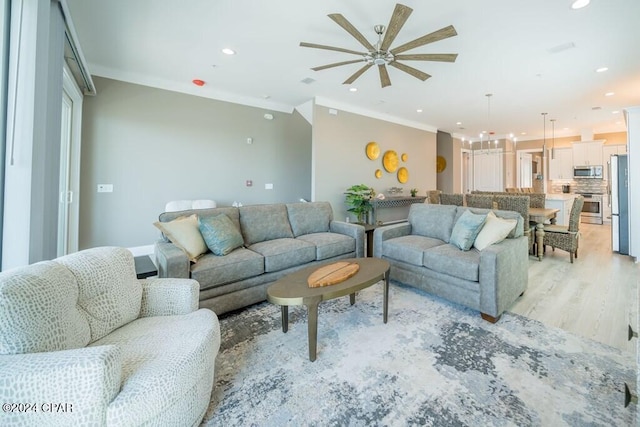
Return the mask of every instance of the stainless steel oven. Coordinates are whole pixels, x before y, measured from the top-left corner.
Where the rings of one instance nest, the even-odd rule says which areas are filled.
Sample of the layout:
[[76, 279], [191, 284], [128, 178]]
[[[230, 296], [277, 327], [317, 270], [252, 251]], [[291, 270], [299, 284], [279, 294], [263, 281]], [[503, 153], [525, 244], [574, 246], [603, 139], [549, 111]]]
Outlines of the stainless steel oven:
[[582, 193], [581, 194], [584, 198], [584, 204], [582, 209], [580, 218], [581, 222], [586, 223], [599, 224], [603, 224], [603, 217], [602, 194]]

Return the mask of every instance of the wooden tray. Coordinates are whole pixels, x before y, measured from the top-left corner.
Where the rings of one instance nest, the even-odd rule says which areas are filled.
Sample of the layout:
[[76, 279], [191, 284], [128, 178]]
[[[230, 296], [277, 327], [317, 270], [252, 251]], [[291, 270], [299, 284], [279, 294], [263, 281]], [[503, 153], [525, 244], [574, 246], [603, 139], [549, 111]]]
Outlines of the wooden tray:
[[342, 262], [333, 263], [317, 269], [309, 276], [307, 281], [310, 288], [334, 285], [343, 281], [355, 275], [358, 271], [360, 267], [357, 263]]

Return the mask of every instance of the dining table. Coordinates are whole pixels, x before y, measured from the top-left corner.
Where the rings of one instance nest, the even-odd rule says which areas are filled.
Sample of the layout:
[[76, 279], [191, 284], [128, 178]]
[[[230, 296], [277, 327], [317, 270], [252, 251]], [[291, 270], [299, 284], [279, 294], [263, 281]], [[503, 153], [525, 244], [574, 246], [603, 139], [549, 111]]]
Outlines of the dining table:
[[529, 208], [529, 219], [531, 223], [535, 223], [535, 234], [537, 250], [535, 255], [537, 255], [539, 261], [542, 260], [544, 252], [544, 224], [548, 221], [552, 224], [556, 224], [556, 216], [560, 209], [550, 208]]

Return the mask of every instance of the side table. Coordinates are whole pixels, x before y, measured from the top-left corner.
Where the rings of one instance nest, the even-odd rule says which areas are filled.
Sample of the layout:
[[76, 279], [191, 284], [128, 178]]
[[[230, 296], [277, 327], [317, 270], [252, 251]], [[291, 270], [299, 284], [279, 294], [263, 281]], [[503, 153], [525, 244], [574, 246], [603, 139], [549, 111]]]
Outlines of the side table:
[[138, 279], [142, 279], [157, 275], [158, 273], [157, 268], [151, 259], [148, 255], [134, 257], [135, 267], [136, 274]]

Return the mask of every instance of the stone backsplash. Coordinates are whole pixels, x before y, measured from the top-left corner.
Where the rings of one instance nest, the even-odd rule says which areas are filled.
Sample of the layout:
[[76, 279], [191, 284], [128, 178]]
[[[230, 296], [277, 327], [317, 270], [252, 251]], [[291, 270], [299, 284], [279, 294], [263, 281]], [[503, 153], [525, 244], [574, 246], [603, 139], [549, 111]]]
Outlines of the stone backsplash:
[[551, 185], [549, 188], [549, 193], [562, 193], [562, 185], [568, 184], [571, 186], [570, 191], [572, 193], [580, 192], [584, 193], [605, 194], [607, 193], [607, 181], [600, 179], [580, 179], [576, 180], [558, 180], [550, 181]]

